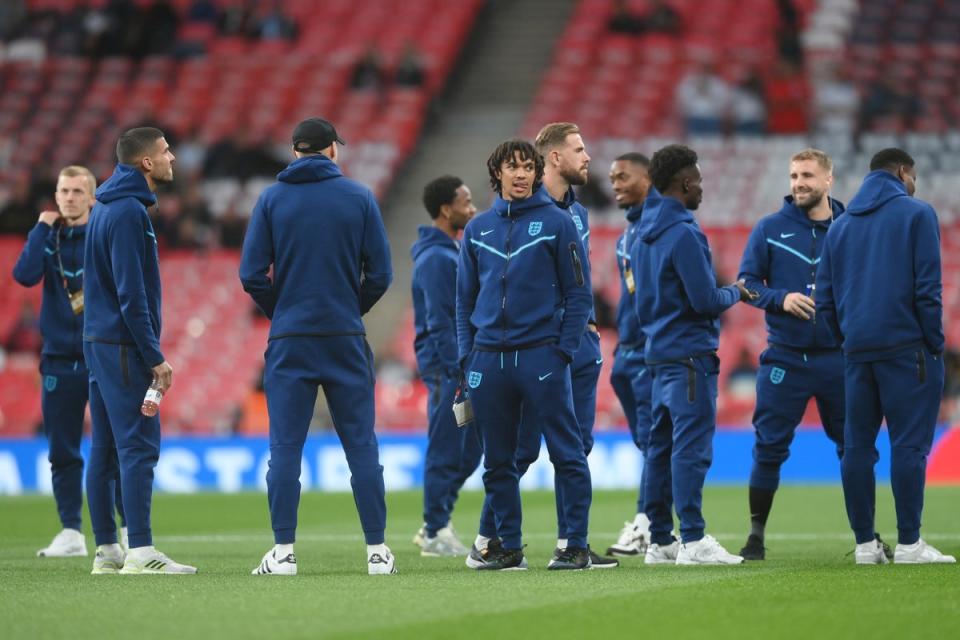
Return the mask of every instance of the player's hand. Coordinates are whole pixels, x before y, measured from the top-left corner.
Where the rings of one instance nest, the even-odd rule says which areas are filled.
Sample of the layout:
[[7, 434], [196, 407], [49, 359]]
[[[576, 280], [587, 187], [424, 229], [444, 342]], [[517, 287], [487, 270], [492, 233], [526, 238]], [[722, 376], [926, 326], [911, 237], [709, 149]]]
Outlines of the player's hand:
[[38, 222], [44, 223], [52, 227], [54, 223], [61, 218], [61, 214], [57, 211], [48, 211], [50, 210], [41, 212]]
[[160, 364], [152, 368], [155, 379], [159, 381], [161, 389], [161, 391], [165, 394], [172, 385], [173, 368], [165, 361]]
[[815, 315], [815, 301], [809, 297], [803, 294], [794, 292], [786, 295], [783, 304], [784, 311], [803, 320], [809, 320]]
[[738, 289], [740, 293], [740, 301], [745, 302], [756, 300], [759, 296], [759, 294], [746, 288], [744, 279], [740, 279], [734, 283]]

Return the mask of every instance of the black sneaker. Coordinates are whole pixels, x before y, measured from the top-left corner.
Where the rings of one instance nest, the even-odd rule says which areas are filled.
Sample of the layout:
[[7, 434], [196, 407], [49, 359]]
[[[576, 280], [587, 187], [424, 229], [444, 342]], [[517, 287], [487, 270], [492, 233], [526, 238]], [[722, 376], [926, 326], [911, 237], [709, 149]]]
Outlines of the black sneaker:
[[754, 534], [750, 534], [747, 539], [746, 543], [740, 551], [739, 555], [743, 557], [746, 560], [765, 560], [765, 548], [762, 538]]
[[588, 546], [587, 548], [590, 561], [589, 568], [594, 569], [608, 569], [617, 568], [619, 565], [619, 561], [615, 558], [599, 555]]
[[590, 567], [590, 554], [588, 548], [582, 548], [569, 546], [565, 549], [560, 551], [548, 564], [548, 570], [581, 570]]
[[894, 552], [889, 545], [882, 540], [879, 534], [875, 534], [876, 541], [879, 543], [883, 551], [884, 556], [886, 557], [888, 561], [894, 561]]
[[471, 550], [466, 559], [465, 563], [467, 567], [474, 569], [481, 569], [488, 561], [492, 557], [499, 553], [502, 549], [502, 542], [498, 539], [492, 539], [488, 541], [488, 546], [482, 551], [477, 549], [476, 544], [472, 545]]
[[525, 570], [529, 567], [527, 561], [523, 553], [523, 549], [507, 549], [498, 544], [496, 550], [491, 551], [489, 545], [484, 556], [485, 561], [482, 565], [477, 567], [478, 570], [505, 571]]

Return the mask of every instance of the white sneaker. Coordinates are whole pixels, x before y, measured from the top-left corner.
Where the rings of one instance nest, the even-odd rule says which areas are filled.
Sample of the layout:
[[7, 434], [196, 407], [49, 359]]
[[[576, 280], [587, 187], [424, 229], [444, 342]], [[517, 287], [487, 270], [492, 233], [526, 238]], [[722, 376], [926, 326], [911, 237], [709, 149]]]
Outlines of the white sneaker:
[[198, 571], [196, 567], [177, 563], [158, 550], [151, 547], [145, 552], [139, 552], [140, 548], [132, 550], [126, 555], [125, 562], [119, 573], [123, 575], [168, 574], [196, 574]]
[[369, 553], [367, 558], [368, 570], [368, 575], [385, 575], [399, 573], [395, 567], [395, 558], [388, 548], [384, 546], [386, 550], [385, 553], [375, 552]]
[[128, 532], [127, 527], [121, 527], [119, 534], [119, 544], [124, 553], [129, 552], [129, 547]]
[[125, 559], [125, 553], [121, 547], [117, 544], [111, 544], [107, 545], [102, 545], [97, 547], [91, 573], [93, 575], [116, 574], [121, 570], [124, 565]]
[[659, 545], [654, 543], [650, 543], [647, 548], [645, 554], [645, 564], [675, 564], [677, 559], [680, 546], [679, 541], [675, 540], [667, 545]]
[[864, 564], [868, 565], [873, 564], [887, 564], [888, 560], [885, 555], [881, 543], [877, 540], [870, 540], [868, 542], [856, 545], [855, 552], [855, 561], [857, 565]]
[[676, 565], [735, 565], [744, 563], [743, 557], [729, 553], [716, 539], [709, 535], [705, 535], [699, 541], [681, 544], [676, 559]]
[[426, 537], [421, 548], [421, 556], [428, 557], [455, 557], [468, 555], [469, 551], [458, 538], [453, 528], [449, 526], [438, 530], [436, 536], [432, 537]]
[[78, 557], [87, 556], [88, 554], [85, 542], [85, 537], [80, 531], [73, 529], [64, 529], [53, 538], [49, 546], [36, 552], [38, 557]]
[[264, 556], [260, 564], [252, 571], [252, 575], [297, 575], [297, 561], [294, 553], [290, 553], [281, 558], [277, 556], [276, 547], [269, 550]]
[[895, 548], [894, 557], [894, 563], [899, 564], [951, 564], [956, 563], [956, 558], [951, 555], [946, 555], [942, 553], [937, 549], [920, 538], [917, 543], [910, 545], [897, 544]]
[[412, 540], [413, 544], [417, 546], [422, 548], [427, 537], [426, 528], [425, 522], [419, 529], [415, 535]]
[[625, 522], [617, 541], [607, 549], [606, 555], [611, 556], [631, 557], [645, 554], [648, 545], [649, 537], [649, 533], [647, 529], [639, 527], [641, 526], [634, 522]]

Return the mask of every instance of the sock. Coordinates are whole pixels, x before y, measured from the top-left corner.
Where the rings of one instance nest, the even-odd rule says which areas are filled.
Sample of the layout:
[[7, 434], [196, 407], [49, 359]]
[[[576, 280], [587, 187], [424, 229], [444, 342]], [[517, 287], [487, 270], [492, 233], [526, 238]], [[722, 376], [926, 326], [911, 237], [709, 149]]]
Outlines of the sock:
[[633, 524], [637, 527], [642, 530], [649, 531], [650, 521], [644, 513], [637, 513], [634, 519]]
[[567, 539], [562, 538], [558, 538], [556, 547], [561, 550], [565, 550], [567, 548], [568, 544], [568, 543]]
[[762, 539], [764, 538], [765, 526], [771, 509], [775, 491], [771, 490], [757, 488], [751, 486], [749, 489], [749, 503], [751, 515], [751, 535], [755, 535]]
[[289, 555], [294, 553], [294, 544], [276, 544], [274, 551], [274, 556], [279, 559], [285, 558]]
[[482, 535], [478, 535], [475, 540], [474, 545], [478, 551], [486, 550], [491, 539]]
[[379, 544], [371, 545], [366, 545], [368, 558], [375, 553], [381, 555], [381, 557], [386, 558], [389, 551], [387, 547], [384, 543]]
[[155, 553], [155, 547], [152, 545], [148, 546], [145, 546], [134, 548], [129, 549], [128, 556], [134, 559], [145, 557], [148, 557], [154, 553]]

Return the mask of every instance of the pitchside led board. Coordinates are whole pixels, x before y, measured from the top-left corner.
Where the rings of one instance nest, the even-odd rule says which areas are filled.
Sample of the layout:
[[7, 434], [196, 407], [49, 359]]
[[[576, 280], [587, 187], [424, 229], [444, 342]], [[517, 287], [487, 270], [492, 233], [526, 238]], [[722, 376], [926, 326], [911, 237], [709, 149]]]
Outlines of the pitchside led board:
[[[265, 479], [269, 452], [267, 438], [171, 438], [165, 438], [155, 476], [156, 488], [161, 491], [179, 493], [208, 492], [266, 491]], [[51, 493], [51, 482], [46, 443], [43, 439], [0, 440], [0, 494]], [[625, 432], [596, 433], [596, 443], [589, 459], [594, 487], [598, 489], [636, 489], [643, 464], [641, 456]], [[791, 455], [783, 470], [783, 483], [839, 483], [839, 465], [833, 448], [820, 429], [800, 429], [791, 448]], [[304, 452], [301, 480], [304, 490], [350, 491], [350, 474], [339, 442], [333, 434], [314, 436], [308, 439]], [[417, 489], [422, 481], [426, 438], [422, 435], [380, 435], [380, 455], [387, 490]], [[707, 482], [726, 484], [745, 484], [749, 476], [754, 433], [744, 430], [728, 431], [720, 430], [714, 439], [714, 459]], [[938, 429], [928, 469], [929, 482], [960, 483], [960, 429]], [[554, 475], [544, 448], [539, 459], [530, 469], [520, 484], [524, 489], [552, 489]], [[877, 465], [878, 480], [887, 481], [889, 477], [889, 445], [885, 433], [878, 440], [880, 459]], [[479, 471], [467, 483], [467, 489], [481, 489], [482, 483]]]

